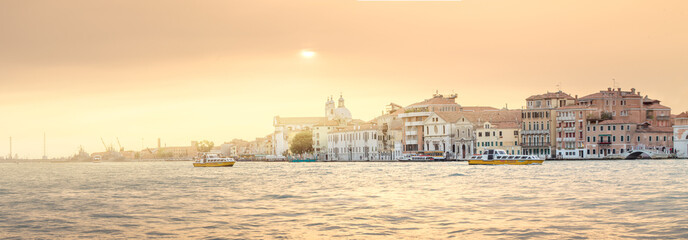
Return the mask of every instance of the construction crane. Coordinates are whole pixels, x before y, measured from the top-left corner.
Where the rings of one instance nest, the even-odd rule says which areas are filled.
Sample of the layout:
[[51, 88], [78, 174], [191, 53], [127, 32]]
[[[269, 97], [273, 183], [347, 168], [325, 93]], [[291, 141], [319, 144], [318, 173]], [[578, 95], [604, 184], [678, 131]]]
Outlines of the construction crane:
[[119, 141], [118, 137], [116, 137], [119, 147], [120, 150], [118, 151], [123, 152], [124, 150], [124, 149], [121, 145], [120, 141]]
[[102, 143], [105, 148], [106, 152], [108, 152], [112, 149], [110, 148], [108, 148], [108, 147], [104, 141], [102, 137], [101, 138]]

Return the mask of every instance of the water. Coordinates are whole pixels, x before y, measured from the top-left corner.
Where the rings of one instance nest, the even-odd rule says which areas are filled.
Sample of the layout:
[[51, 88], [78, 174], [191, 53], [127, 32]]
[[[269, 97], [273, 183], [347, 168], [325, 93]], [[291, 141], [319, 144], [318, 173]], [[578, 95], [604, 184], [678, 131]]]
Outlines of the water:
[[311, 239], [334, 238], [359, 239], [381, 238], [466, 239], [555, 239], [688, 238], [688, 160], [639, 160], [635, 161], [593, 161], [547, 162], [540, 166], [468, 166], [466, 162], [416, 163], [255, 163], [239, 162], [232, 168], [193, 168], [190, 162], [102, 163], [0, 163], [0, 238], [183, 238], [206, 239]]

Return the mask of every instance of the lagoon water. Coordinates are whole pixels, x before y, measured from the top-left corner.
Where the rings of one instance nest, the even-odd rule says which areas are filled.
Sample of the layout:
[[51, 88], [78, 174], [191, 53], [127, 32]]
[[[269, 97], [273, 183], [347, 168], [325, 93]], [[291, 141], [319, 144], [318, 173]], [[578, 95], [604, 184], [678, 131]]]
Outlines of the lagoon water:
[[0, 238], [42, 238], [53, 239], [76, 238], [181, 238], [208, 239], [311, 239], [334, 238], [357, 239], [383, 238], [462, 239], [635, 239], [646, 238], [659, 239], [688, 239], [688, 160], [637, 160], [633, 161], [551, 161], [539, 166], [468, 166], [466, 162], [417, 163], [381, 163], [377, 162], [337, 163], [290, 163], [238, 162], [233, 168], [193, 168], [189, 162], [91, 163], [0, 163]]

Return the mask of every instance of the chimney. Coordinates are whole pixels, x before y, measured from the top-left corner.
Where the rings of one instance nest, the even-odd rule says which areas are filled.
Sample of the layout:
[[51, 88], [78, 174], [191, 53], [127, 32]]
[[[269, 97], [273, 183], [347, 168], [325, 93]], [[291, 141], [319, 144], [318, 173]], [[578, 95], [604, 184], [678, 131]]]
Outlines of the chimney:
[[621, 92], [621, 88], [618, 88], [618, 92]]
[[610, 86], [607, 91], [612, 91], [612, 88]]
[[161, 147], [161, 140], [162, 139], [158, 138], [158, 143], [157, 144], [159, 150]]
[[635, 94], [635, 90], [637, 90], [635, 88], [631, 88], [631, 93], [634, 94]]

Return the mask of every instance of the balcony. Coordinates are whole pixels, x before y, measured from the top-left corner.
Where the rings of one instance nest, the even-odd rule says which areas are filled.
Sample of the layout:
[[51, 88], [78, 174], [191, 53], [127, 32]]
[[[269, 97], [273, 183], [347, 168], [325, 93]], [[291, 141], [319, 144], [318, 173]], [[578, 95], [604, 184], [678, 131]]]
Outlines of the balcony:
[[536, 142], [532, 142], [530, 143], [522, 143], [521, 146], [526, 147], [549, 147], [550, 145], [550, 143], [548, 142], [540, 142], [534, 143]]
[[415, 131], [408, 131], [407, 129], [406, 134], [408, 136], [413, 136], [418, 134], [418, 132], [414, 130]]
[[574, 121], [575, 119], [575, 117], [573, 116], [569, 116], [565, 117], [557, 117], [556, 119], [559, 121]]
[[521, 133], [522, 135], [535, 134], [549, 134], [549, 130], [522, 130]]
[[575, 132], [576, 128], [574, 127], [567, 127], [563, 128], [565, 132]]
[[432, 114], [429, 112], [407, 112], [405, 113], [399, 114], [400, 119], [401, 118], [412, 117], [426, 116], [430, 116]]
[[406, 139], [405, 144], [409, 145], [407, 144], [418, 144], [418, 141], [415, 139], [411, 139], [413, 140], [407, 140]]
[[611, 144], [611, 142], [603, 141], [601, 142], [597, 142], [597, 144], [603, 145], [607, 145]]
[[405, 126], [422, 126], [423, 124], [423, 122], [421, 121], [414, 121], [412, 122], [405, 122]]

